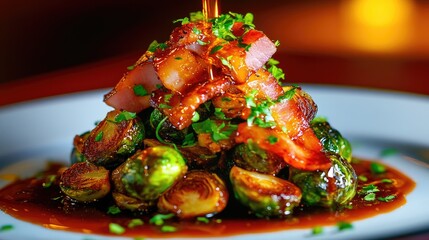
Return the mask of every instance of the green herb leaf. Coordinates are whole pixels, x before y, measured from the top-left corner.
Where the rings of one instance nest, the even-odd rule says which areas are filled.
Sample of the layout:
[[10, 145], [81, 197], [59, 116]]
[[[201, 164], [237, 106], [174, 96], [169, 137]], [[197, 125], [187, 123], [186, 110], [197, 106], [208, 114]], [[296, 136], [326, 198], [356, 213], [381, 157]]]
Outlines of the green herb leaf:
[[126, 111], [122, 111], [122, 112], [118, 114], [115, 118], [115, 122], [118, 123], [123, 122], [121, 121], [126, 121], [136, 118], [136, 113]]
[[270, 135], [268, 138], [268, 140], [270, 144], [274, 144], [278, 142], [278, 138], [274, 136]]
[[193, 22], [201, 21], [205, 19], [203, 13], [200, 11], [196, 11], [198, 12], [191, 12], [190, 15], [190, 21]]
[[221, 45], [217, 45], [215, 46], [210, 50], [210, 54], [213, 54], [222, 49], [224, 47]]
[[52, 185], [55, 181], [57, 177], [57, 175], [48, 175], [45, 179], [45, 180], [42, 184], [43, 188], [48, 188], [52, 186]]
[[128, 66], [127, 69], [128, 70], [130, 71], [134, 69], [135, 67], [135, 65], [130, 65], [132, 66]]
[[370, 184], [368, 185], [363, 186], [361, 192], [360, 190], [359, 194], [366, 194], [378, 192], [380, 191], [376, 185]]
[[173, 226], [168, 225], [164, 225], [161, 227], [161, 231], [164, 232], [176, 232], [177, 230], [177, 228]]
[[145, 89], [143, 85], [136, 85], [133, 87], [133, 91], [136, 96], [145, 96], [149, 95], [148, 91]]
[[369, 194], [365, 195], [364, 200], [367, 201], [373, 201], [377, 198], [376, 197], [375, 193], [367, 193]]
[[319, 235], [323, 233], [323, 229], [324, 230], [322, 226], [316, 226], [312, 228], [312, 234], [315, 235]]
[[207, 224], [208, 223], [211, 221], [207, 218], [205, 217], [197, 217], [197, 219], [195, 219], [199, 222], [202, 222]]
[[190, 23], [190, 19], [187, 17], [179, 19], [173, 21], [173, 23], [181, 23], [183, 25]]
[[200, 115], [196, 110], [193, 114], [191, 121], [194, 122], [198, 122], [200, 119]]
[[94, 141], [97, 142], [101, 141], [103, 137], [103, 131], [102, 131], [98, 132], [98, 133], [95, 138]]
[[379, 201], [388, 202], [392, 201], [397, 197], [394, 195], [389, 195], [385, 197], [379, 197], [377, 198]]
[[0, 228], [0, 232], [9, 231], [13, 229], [14, 227], [14, 226], [10, 224], [5, 224], [7, 225], [2, 225]]
[[128, 224], [127, 227], [129, 228], [133, 228], [139, 226], [144, 225], [144, 224], [143, 220], [142, 220], [138, 218], [134, 218], [136, 219], [132, 219]]
[[386, 167], [383, 165], [379, 163], [375, 162], [371, 162], [370, 165], [370, 171], [374, 174], [381, 174], [386, 172]]
[[352, 229], [353, 227], [353, 225], [351, 223], [343, 221], [339, 222], [338, 221], [337, 226], [339, 231], [347, 230], [348, 229]]
[[113, 205], [109, 207], [107, 211], [107, 214], [115, 215], [121, 213], [121, 211], [119, 207], [115, 205]]
[[109, 232], [112, 233], [119, 235], [120, 235], [124, 233], [125, 233], [125, 228], [120, 225], [116, 223], [110, 223], [109, 226]]
[[367, 182], [368, 180], [368, 178], [364, 175], [360, 175], [358, 176], [358, 180], [359, 180], [363, 182]]
[[166, 222], [163, 220], [167, 220], [173, 218], [175, 215], [172, 213], [168, 214], [157, 214], [152, 217], [149, 221], [150, 224], [153, 224], [159, 226], [164, 224]]
[[238, 128], [238, 126], [234, 124], [222, 122], [219, 125], [217, 122], [210, 119], [205, 120], [201, 122], [191, 124], [193, 128], [197, 134], [203, 133], [207, 133], [211, 134], [213, 141], [217, 142], [221, 140], [229, 139], [230, 135]]
[[393, 180], [389, 179], [382, 179], [381, 182], [384, 183], [393, 183]]
[[191, 146], [195, 144], [196, 142], [196, 141], [195, 137], [193, 133], [190, 133], [186, 134], [182, 144], [182, 146]]

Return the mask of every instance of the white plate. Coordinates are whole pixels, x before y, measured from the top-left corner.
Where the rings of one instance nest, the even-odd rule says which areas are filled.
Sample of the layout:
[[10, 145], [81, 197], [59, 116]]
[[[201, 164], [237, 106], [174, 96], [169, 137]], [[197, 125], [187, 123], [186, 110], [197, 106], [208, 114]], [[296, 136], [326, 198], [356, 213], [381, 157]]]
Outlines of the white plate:
[[[429, 181], [429, 128], [427, 124], [429, 117], [429, 98], [424, 96], [361, 89], [315, 86], [303, 86], [304, 90], [310, 93], [319, 107], [319, 115], [326, 116], [332, 125], [352, 142], [355, 156], [370, 158], [380, 158], [380, 152], [387, 147], [397, 149], [399, 154], [382, 159], [386, 164], [400, 169], [417, 183], [416, 188], [407, 197], [407, 203], [402, 207], [392, 212], [352, 223], [354, 229], [340, 232], [334, 227], [327, 227], [321, 236], [311, 236], [311, 229], [286, 231], [262, 234], [251, 234], [228, 237], [232, 239], [307, 239], [379, 239], [429, 229], [429, 209], [426, 205], [429, 199], [426, 185]], [[0, 174], [15, 173], [23, 177], [30, 176], [43, 168], [46, 160], [55, 160], [68, 161], [74, 135], [93, 128], [96, 121], [101, 120], [110, 109], [102, 101], [102, 95], [108, 90], [102, 90], [49, 98], [0, 108]], [[110, 239], [105, 237], [49, 229], [17, 220], [0, 211], [0, 226], [11, 224], [15, 227], [11, 231], [0, 232], [0, 239], [67, 240], [78, 240], [89, 239], [93, 240]], [[0, 187], [6, 185], [7, 181], [0, 181]]]

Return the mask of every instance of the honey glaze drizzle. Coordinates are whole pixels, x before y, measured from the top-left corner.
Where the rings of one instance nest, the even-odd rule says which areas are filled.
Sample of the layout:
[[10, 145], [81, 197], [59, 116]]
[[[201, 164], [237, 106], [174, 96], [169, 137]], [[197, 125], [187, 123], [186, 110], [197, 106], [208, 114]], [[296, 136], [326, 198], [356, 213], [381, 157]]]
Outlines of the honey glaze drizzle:
[[[219, 17], [220, 10], [220, 6], [218, 0], [202, 0], [202, 11], [205, 18], [205, 21], [209, 21], [210, 19]], [[214, 76], [213, 71], [211, 63], [208, 67], [208, 72], [210, 81], [212, 81], [214, 80]]]

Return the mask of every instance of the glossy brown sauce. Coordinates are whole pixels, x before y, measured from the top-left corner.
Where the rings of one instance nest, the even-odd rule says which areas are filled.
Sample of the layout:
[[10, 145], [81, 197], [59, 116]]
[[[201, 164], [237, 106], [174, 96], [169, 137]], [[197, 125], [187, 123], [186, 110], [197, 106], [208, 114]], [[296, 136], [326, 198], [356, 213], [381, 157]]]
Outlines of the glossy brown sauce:
[[[156, 237], [215, 237], [228, 236], [236, 234], [270, 232], [292, 229], [312, 228], [316, 226], [334, 225], [341, 221], [351, 222], [391, 211], [405, 204], [406, 200], [405, 195], [412, 191], [415, 186], [415, 182], [397, 170], [387, 167], [387, 172], [380, 174], [371, 174], [369, 167], [370, 162], [365, 160], [358, 160], [353, 166], [358, 176], [367, 176], [367, 182], [359, 181], [358, 192], [364, 185], [375, 184], [381, 191], [376, 193], [378, 197], [384, 197], [390, 195], [396, 195], [395, 199], [389, 202], [373, 201], [365, 201], [362, 195], [357, 194], [351, 203], [352, 209], [345, 208], [337, 211], [315, 208], [296, 208], [292, 217], [284, 219], [259, 219], [249, 215], [245, 209], [233, 201], [223, 212], [217, 215], [207, 223], [191, 220], [184, 221], [172, 220], [167, 220], [166, 224], [177, 227], [177, 231], [170, 233], [161, 232], [160, 227], [148, 223], [151, 216], [138, 215], [122, 212], [115, 215], [107, 214], [107, 208], [113, 204], [111, 198], [95, 203], [86, 205], [73, 202], [64, 197], [56, 184], [46, 188], [42, 186], [47, 176], [56, 172], [59, 166], [53, 165], [41, 176], [16, 181], [0, 190], [0, 209], [6, 213], [18, 219], [40, 225], [50, 229], [57, 229], [78, 232], [111, 235], [108, 227], [110, 223], [117, 223], [126, 228], [125, 236]], [[139, 218], [144, 221], [144, 225], [131, 228], [126, 227], [133, 218]], [[391, 179], [393, 183], [383, 183], [381, 179]]]

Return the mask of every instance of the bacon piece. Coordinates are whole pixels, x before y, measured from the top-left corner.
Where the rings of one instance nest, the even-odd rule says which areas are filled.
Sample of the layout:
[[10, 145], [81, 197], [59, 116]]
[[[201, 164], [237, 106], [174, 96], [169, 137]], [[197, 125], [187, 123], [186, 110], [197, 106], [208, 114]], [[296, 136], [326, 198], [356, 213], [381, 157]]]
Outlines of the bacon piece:
[[251, 75], [247, 81], [243, 84], [237, 86], [237, 88], [246, 93], [250, 93], [254, 90], [256, 90], [256, 97], [262, 99], [270, 99], [275, 100], [284, 93], [283, 88], [279, 84], [277, 80], [272, 76], [270, 72], [262, 68], [260, 68], [257, 72]]
[[[236, 82], [244, 84], [251, 74], [261, 68], [271, 57], [275, 53], [276, 49], [275, 45], [265, 34], [260, 31], [254, 30], [250, 30], [244, 34], [241, 43], [237, 40], [227, 43], [219, 50], [213, 54], [214, 58], [217, 59], [217, 65], [220, 66], [224, 65], [224, 69], [231, 74]], [[246, 50], [242, 44], [251, 46]]]
[[187, 49], [183, 47], [179, 47], [177, 48], [169, 49], [162, 52], [156, 53], [154, 60], [154, 65], [160, 79], [164, 87], [174, 92], [178, 92], [183, 94], [196, 83], [208, 80], [208, 65], [204, 60]]
[[[278, 129], [264, 128], [255, 125], [249, 126], [245, 123], [239, 123], [237, 131], [237, 135], [235, 139], [237, 143], [245, 143], [250, 139], [261, 148], [273, 153], [283, 158], [286, 163], [295, 168], [305, 170], [311, 171], [327, 169], [331, 166], [331, 161], [322, 150], [323, 150], [322, 146], [313, 132], [311, 128], [307, 128], [297, 139], [292, 139], [285, 133]], [[273, 143], [268, 140], [270, 136], [277, 138], [277, 142]]]
[[[132, 112], [139, 112], [149, 107], [150, 105], [149, 101], [151, 92], [157, 89], [157, 85], [161, 84], [151, 62], [146, 62], [135, 66], [134, 69], [126, 73], [112, 90], [104, 96], [104, 102], [108, 105], [118, 110], [124, 110]], [[141, 85], [147, 90], [148, 94], [147, 96], [137, 96], [134, 92], [134, 86]]]
[[[216, 79], [212, 81], [207, 81], [200, 85], [198, 85], [193, 89], [186, 93], [183, 97], [178, 94], [172, 94], [169, 101], [165, 103], [165, 95], [170, 94], [161, 89], [155, 92], [154, 96], [151, 99], [151, 103], [153, 107], [158, 108], [167, 116], [168, 116], [169, 120], [175, 128], [180, 130], [185, 128], [189, 126], [192, 122], [192, 118], [196, 110], [200, 105], [216, 96], [219, 96], [225, 93], [225, 92], [231, 84], [231, 80], [225, 76], [226, 77]], [[160, 108], [161, 104], [167, 104], [171, 107], [165, 108], [161, 107]]]

